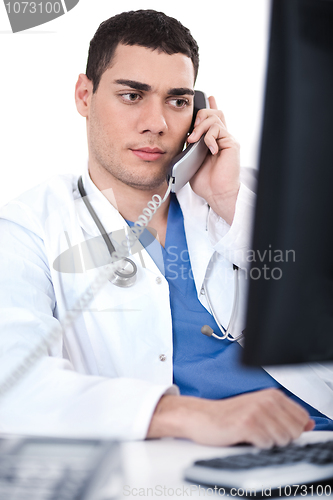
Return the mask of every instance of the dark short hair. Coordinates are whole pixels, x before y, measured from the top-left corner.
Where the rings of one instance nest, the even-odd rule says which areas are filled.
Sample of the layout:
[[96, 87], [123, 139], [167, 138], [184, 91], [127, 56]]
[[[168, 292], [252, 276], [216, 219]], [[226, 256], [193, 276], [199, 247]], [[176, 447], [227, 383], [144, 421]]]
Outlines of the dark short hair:
[[187, 28], [182, 25], [179, 21], [160, 12], [152, 10], [139, 10], [121, 13], [101, 23], [90, 43], [86, 72], [87, 77], [93, 82], [93, 92], [96, 92], [103, 73], [110, 67], [112, 59], [118, 44], [131, 45], [136, 45], [164, 52], [170, 55], [177, 53], [181, 53], [191, 58], [194, 68], [195, 80], [197, 75], [199, 63], [198, 45]]

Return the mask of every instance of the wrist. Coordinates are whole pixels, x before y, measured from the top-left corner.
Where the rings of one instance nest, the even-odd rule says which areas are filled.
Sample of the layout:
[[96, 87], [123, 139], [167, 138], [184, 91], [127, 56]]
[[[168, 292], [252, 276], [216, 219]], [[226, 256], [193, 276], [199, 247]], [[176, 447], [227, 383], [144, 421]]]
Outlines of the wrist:
[[189, 418], [191, 413], [195, 410], [198, 398], [186, 396], [164, 395], [159, 401], [154, 411], [146, 437], [149, 438], [175, 437], [184, 438], [191, 438], [188, 434], [189, 426]]
[[227, 192], [220, 195], [213, 194], [206, 200], [209, 205], [215, 213], [223, 219], [231, 226], [235, 213], [237, 199], [240, 188], [240, 182], [235, 187], [231, 189]]

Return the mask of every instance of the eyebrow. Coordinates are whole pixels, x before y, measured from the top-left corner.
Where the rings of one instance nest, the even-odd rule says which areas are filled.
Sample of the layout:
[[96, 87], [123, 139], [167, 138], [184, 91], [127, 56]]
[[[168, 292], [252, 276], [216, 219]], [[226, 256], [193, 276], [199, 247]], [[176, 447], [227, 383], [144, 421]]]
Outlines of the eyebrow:
[[[115, 84], [124, 85], [136, 90], [144, 91], [148, 92], [152, 90], [152, 88], [150, 85], [140, 82], [131, 80], [123, 79], [119, 79], [114, 81]], [[179, 87], [181, 88], [173, 88], [169, 89], [167, 93], [170, 95], [178, 96], [185, 95], [189, 95], [193, 96], [194, 94], [194, 90], [187, 88]]]
[[168, 90], [168, 94], [178, 96], [185, 95], [189, 95], [193, 96], [194, 94], [194, 90], [187, 88], [174, 88]]
[[136, 81], [124, 79], [119, 79], [114, 82], [116, 84], [127, 86], [132, 88], [136, 90], [147, 91], [151, 91], [152, 89], [152, 87], [150, 85]]

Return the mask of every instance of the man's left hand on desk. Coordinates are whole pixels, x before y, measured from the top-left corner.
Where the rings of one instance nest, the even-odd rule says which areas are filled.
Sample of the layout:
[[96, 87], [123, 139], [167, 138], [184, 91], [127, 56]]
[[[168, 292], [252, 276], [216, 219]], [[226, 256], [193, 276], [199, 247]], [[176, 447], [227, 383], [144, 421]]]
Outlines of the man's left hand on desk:
[[201, 444], [220, 446], [227, 446], [239, 443], [248, 443], [263, 448], [269, 448], [275, 445], [284, 446], [300, 436], [302, 432], [312, 430], [314, 425], [306, 410], [276, 389], [268, 389], [245, 394], [222, 400], [217, 401], [185, 396], [176, 396], [168, 395], [162, 397], [156, 408], [148, 431], [147, 438], [164, 437], [168, 436], [186, 438]]

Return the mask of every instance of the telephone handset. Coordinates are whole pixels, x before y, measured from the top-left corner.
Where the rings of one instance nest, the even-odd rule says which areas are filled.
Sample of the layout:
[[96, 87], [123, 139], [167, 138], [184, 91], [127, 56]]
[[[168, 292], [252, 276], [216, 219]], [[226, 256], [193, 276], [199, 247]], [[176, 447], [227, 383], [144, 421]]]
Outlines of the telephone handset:
[[[197, 142], [192, 143], [172, 160], [169, 166], [167, 177], [168, 184], [170, 182], [170, 178], [172, 179], [171, 188], [171, 192], [175, 193], [185, 185], [193, 176], [201, 166], [207, 154], [208, 149], [204, 141], [204, 134]], [[195, 91], [193, 117], [190, 132], [192, 132], [198, 109], [209, 108], [209, 103], [205, 94], [200, 91]]]

